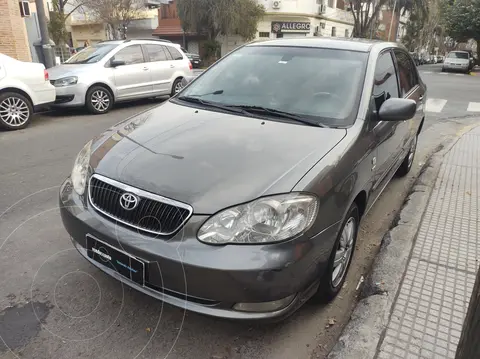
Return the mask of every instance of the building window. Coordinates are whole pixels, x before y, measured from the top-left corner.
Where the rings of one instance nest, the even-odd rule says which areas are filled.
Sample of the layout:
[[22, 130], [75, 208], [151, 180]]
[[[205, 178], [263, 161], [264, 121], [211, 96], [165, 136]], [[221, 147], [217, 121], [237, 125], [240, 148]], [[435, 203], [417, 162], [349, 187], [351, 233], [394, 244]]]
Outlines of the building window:
[[328, 0], [328, 7], [333, 8], [335, 8], [335, 0]]
[[347, 29], [345, 29], [345, 38], [348, 38], [349, 36], [349, 30]]
[[332, 37], [336, 37], [336, 27], [332, 27], [331, 34]]
[[268, 32], [259, 32], [259, 37], [262, 38], [268, 38], [270, 37], [270, 33]]
[[345, 9], [345, 1], [343, 0], [337, 0], [336, 8], [343, 10]]
[[275, 34], [278, 35], [275, 37], [279, 38], [283, 38], [283, 33], [279, 33]]

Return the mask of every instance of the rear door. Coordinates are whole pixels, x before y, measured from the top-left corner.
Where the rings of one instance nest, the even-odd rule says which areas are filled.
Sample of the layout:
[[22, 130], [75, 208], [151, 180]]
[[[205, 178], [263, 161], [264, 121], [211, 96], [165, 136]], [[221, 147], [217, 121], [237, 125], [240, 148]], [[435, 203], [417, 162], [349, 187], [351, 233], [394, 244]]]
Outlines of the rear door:
[[190, 72], [189, 65], [189, 60], [183, 56], [181, 52], [173, 46], [164, 46], [171, 55], [171, 66], [169, 66], [173, 69], [172, 80], [172, 84], [176, 77], [183, 76], [181, 77], [187, 76], [188, 72]]
[[113, 68], [113, 72], [115, 81], [117, 96], [118, 100], [137, 98], [149, 96], [152, 94], [153, 88], [151, 81], [151, 77], [150, 73], [149, 64], [145, 62], [145, 57], [141, 45], [130, 45], [118, 51], [110, 60], [124, 61], [125, 65], [120, 66]]
[[157, 44], [145, 44], [144, 47], [148, 57], [148, 65], [150, 69], [151, 79], [153, 87], [153, 91], [155, 95], [170, 94], [171, 88], [171, 80], [174, 70], [171, 66], [170, 53], [167, 54], [165, 46]]

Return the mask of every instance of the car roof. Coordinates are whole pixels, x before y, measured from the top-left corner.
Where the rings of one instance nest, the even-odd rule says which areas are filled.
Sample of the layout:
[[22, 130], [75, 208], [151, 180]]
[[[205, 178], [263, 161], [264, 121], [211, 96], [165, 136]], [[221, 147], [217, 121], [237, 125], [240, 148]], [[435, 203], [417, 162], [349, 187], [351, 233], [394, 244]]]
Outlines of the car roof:
[[364, 52], [370, 52], [375, 47], [384, 48], [395, 47], [404, 49], [403, 46], [393, 42], [387, 42], [379, 40], [360, 39], [348, 38], [333, 38], [311, 37], [307, 37], [303, 38], [297, 38], [285, 39], [285, 38], [270, 40], [259, 42], [252, 42], [246, 46], [274, 46], [297, 47], [303, 47], [324, 48]]
[[172, 42], [168, 40], [166, 40], [153, 38], [151, 39], [137, 39], [117, 40], [105, 40], [98, 43], [99, 44], [105, 44], [120, 45], [124, 43], [131, 43], [129, 42], [136, 43], [161, 43], [165, 45], [171, 45], [176, 47], [180, 47], [181, 45]]

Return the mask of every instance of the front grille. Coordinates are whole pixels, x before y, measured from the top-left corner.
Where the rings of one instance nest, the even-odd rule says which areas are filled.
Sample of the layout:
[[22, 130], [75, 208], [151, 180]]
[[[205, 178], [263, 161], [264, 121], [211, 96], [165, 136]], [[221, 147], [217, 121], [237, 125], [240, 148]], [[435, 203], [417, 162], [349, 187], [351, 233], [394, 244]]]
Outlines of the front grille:
[[[89, 188], [89, 199], [94, 208], [101, 213], [123, 224], [152, 234], [169, 235], [174, 233], [180, 229], [188, 219], [192, 212], [191, 207], [182, 203], [165, 198], [121, 183], [99, 175], [94, 174], [90, 179]], [[139, 200], [137, 206], [132, 210], [126, 210], [120, 204], [120, 197], [126, 193], [131, 193], [136, 195]]]

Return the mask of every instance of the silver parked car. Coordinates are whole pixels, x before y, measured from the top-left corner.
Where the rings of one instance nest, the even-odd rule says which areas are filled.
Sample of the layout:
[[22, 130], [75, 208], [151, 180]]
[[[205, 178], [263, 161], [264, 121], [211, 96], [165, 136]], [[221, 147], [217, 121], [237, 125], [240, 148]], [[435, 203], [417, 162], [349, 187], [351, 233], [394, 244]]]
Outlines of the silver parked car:
[[173, 95], [182, 89], [182, 79], [193, 75], [191, 62], [181, 50], [180, 45], [153, 39], [151, 40], [131, 40], [105, 41], [86, 48], [73, 56], [63, 64], [49, 69], [50, 81], [56, 88], [56, 98], [54, 106], [63, 107], [86, 106], [91, 113], [100, 114], [108, 112], [116, 102], [166, 95]]
[[471, 70], [471, 65], [470, 54], [466, 51], [453, 51], [448, 54], [443, 63], [442, 72], [449, 71], [459, 71], [467, 73]]

